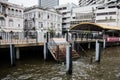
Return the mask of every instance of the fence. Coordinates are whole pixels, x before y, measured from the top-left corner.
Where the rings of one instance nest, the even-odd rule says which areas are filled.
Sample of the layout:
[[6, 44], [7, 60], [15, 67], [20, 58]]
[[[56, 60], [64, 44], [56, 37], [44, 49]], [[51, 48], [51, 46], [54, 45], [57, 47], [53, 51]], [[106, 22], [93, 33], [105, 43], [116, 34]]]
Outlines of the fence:
[[64, 47], [61, 48], [61, 44], [57, 44], [53, 39], [51, 39], [48, 44], [49, 49], [51, 50], [54, 55], [53, 55], [57, 61], [61, 60], [62, 58], [66, 59], [65, 58], [66, 53], [65, 55], [66, 51], [66, 49], [65, 51], [66, 47], [66, 46], [62, 44]]
[[11, 44], [9, 43], [18, 44], [24, 44], [33, 43], [37, 43], [44, 42], [45, 37], [44, 39], [44, 33], [42, 32], [28, 32], [30, 33], [26, 32], [0, 32], [0, 44]]

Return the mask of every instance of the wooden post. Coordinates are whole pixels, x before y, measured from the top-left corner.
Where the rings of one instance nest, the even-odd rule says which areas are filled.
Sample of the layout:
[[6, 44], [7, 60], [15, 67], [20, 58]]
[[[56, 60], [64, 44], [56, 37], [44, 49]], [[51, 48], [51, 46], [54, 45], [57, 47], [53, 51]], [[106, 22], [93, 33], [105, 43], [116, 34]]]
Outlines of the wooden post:
[[20, 52], [19, 48], [16, 48], [16, 59], [19, 60], [20, 58]]
[[11, 66], [15, 66], [15, 48], [14, 44], [10, 44], [10, 56]]
[[66, 48], [66, 66], [67, 74], [71, 75], [72, 73], [72, 49], [71, 45], [67, 45]]
[[98, 41], [97, 39], [96, 41], [96, 55], [95, 59], [97, 63], [100, 63], [101, 53], [101, 46], [99, 42]]

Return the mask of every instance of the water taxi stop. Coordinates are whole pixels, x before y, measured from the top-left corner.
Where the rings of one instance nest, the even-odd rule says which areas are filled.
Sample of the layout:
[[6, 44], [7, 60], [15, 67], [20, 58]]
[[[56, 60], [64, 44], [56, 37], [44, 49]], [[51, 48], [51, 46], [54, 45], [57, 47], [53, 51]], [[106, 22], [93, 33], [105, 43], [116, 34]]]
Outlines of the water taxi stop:
[[[110, 45], [117, 44], [120, 42], [120, 36], [119, 38], [120, 34], [120, 29], [119, 27], [115, 27], [109, 26], [93, 23], [83, 22], [85, 23], [81, 23], [72, 27], [69, 31], [66, 31], [65, 38], [59, 38], [61, 37], [57, 38], [55, 37], [49, 38], [49, 39], [46, 44], [43, 45], [45, 46], [46, 45], [48, 46], [48, 50], [49, 50], [53, 57], [56, 61], [64, 61], [66, 59], [67, 51], [67, 47], [65, 46], [70, 45], [71, 45], [72, 49], [71, 51], [72, 53], [72, 58], [76, 58], [80, 56], [81, 51], [84, 51], [85, 53], [85, 49], [90, 49], [92, 47], [97, 48], [95, 47], [96, 43], [96, 40], [100, 42], [103, 48], [105, 48], [110, 42]], [[44, 47], [45, 54], [46, 55], [46, 47]], [[46, 56], [45, 57], [44, 55], [45, 59], [46, 59]]]
[[103, 44], [103, 48], [106, 48], [104, 47], [108, 46], [109, 43], [112, 45], [120, 42], [120, 27], [107, 26], [102, 24], [92, 23], [86, 22], [82, 22], [84, 23], [81, 23], [72, 27], [70, 31], [72, 34], [72, 35], [76, 37], [76, 42], [83, 43], [95, 42], [97, 38], [100, 42], [104, 43]]
[[[93, 47], [91, 44], [93, 43], [95, 44], [97, 39], [103, 46], [104, 49], [110, 42], [110, 45], [117, 44], [120, 42], [120, 28], [118, 27], [107, 26], [99, 24], [93, 23], [84, 22], [74, 26], [68, 31], [66, 31], [66, 33], [65, 37], [50, 37], [50, 33], [48, 32], [46, 33], [46, 37], [44, 38], [45, 35], [41, 32], [42, 35], [39, 35], [39, 37], [35, 37], [35, 39], [31, 39], [23, 38], [13, 39], [13, 35], [11, 34], [10, 33], [11, 39], [10, 39], [5, 40], [3, 39], [0, 40], [0, 48], [6, 48], [6, 47], [10, 48], [10, 57], [11, 65], [15, 64], [15, 60], [16, 58], [19, 59], [20, 57], [20, 53], [19, 48], [22, 47], [27, 47], [31, 46], [32, 47], [37, 46], [41, 46], [45, 47], [43, 49], [44, 59], [46, 60], [48, 56], [49, 52], [51, 54], [56, 61], [65, 61], [66, 57], [70, 57], [71, 56], [72, 58], [76, 58], [80, 57], [80, 53], [82, 49], [83, 52], [85, 48], [86, 49]], [[81, 44], [87, 44], [88, 48], [86, 47], [81, 46]], [[6, 37], [10, 36], [7, 34], [5, 34], [5, 38]], [[70, 55], [66, 53], [70, 53], [71, 51], [71, 55]], [[22, 32], [21, 37], [23, 34]]]

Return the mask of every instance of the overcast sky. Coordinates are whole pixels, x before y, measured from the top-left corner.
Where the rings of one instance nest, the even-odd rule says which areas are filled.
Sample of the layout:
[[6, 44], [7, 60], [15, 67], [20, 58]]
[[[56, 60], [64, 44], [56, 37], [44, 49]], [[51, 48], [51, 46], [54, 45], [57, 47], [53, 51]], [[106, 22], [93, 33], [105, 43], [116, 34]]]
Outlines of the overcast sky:
[[[37, 5], [38, 1], [39, 0], [9, 0], [9, 2], [17, 4], [22, 5], [22, 4], [26, 7], [34, 5]], [[72, 3], [78, 4], [78, 0], [59, 0], [60, 4], [64, 4], [74, 2]]]

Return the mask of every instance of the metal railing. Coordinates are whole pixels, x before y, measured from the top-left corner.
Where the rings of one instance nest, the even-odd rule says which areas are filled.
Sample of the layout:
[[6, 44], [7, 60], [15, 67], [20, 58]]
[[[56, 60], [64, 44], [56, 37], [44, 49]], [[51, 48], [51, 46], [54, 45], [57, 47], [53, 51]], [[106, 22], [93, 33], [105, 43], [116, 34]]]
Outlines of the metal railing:
[[23, 44], [36, 43], [44, 42], [44, 35], [41, 35], [41, 33], [38, 33], [34, 32], [34, 34], [30, 33], [22, 32], [0, 32], [0, 45], [11, 44], [11, 43], [16, 44]]
[[[65, 57], [65, 55], [66, 51], [65, 53], [62, 49], [61, 51], [60, 44], [58, 44], [52, 39], [51, 38], [48, 44], [49, 49], [54, 53], [54, 56], [58, 62], [60, 60], [61, 56], [64, 57]], [[66, 47], [63, 48], [66, 49]]]

